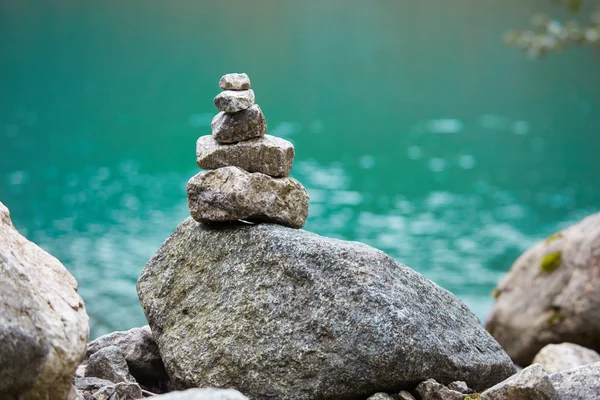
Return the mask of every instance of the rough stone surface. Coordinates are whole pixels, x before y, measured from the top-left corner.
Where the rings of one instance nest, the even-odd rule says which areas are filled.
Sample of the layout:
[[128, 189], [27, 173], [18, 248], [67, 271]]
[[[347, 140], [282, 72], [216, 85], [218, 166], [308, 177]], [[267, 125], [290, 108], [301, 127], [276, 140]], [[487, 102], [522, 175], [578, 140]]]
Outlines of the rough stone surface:
[[469, 388], [465, 381], [456, 381], [447, 385], [448, 389], [465, 394], [468, 394], [476, 392], [473, 389]]
[[429, 379], [422, 382], [417, 386], [415, 390], [422, 400], [463, 400], [466, 396], [462, 393], [452, 390], [432, 379]]
[[584, 365], [596, 362], [600, 362], [600, 354], [590, 349], [571, 343], [563, 343], [561, 344], [554, 344], [546, 345], [534, 358], [533, 363], [538, 363], [543, 366], [547, 373], [554, 373]]
[[236, 390], [230, 389], [219, 389], [207, 388], [199, 389], [190, 389], [183, 391], [177, 391], [155, 397], [152, 399], [163, 400], [248, 400], [248, 398]]
[[214, 99], [214, 104], [220, 111], [232, 113], [241, 111], [250, 108], [254, 104], [255, 98], [254, 91], [250, 89], [238, 91], [230, 90], [226, 90], [218, 94]]
[[578, 344], [600, 352], [600, 268], [600, 212], [569, 228], [548, 238], [523, 254], [515, 263], [500, 283], [495, 293], [499, 295], [485, 326], [518, 365], [529, 365], [537, 353], [547, 344], [567, 342]]
[[250, 89], [251, 85], [250, 79], [247, 74], [243, 73], [231, 73], [225, 75], [221, 77], [219, 84], [220, 88], [224, 90], [245, 90]]
[[379, 392], [369, 397], [367, 400], [394, 400], [394, 398], [388, 394], [387, 393]]
[[171, 386], [170, 381], [161, 358], [158, 347], [153, 337], [149, 326], [145, 326], [140, 328], [134, 328], [127, 331], [115, 332], [102, 336], [89, 343], [87, 347], [87, 357], [89, 357], [98, 351], [109, 346], [117, 346], [121, 351], [127, 363], [128, 368], [131, 374], [142, 387], [154, 393], [162, 393], [170, 390]]
[[398, 393], [398, 398], [401, 400], [415, 400], [414, 396], [410, 393], [406, 391], [403, 390]]
[[143, 395], [141, 389], [139, 385], [135, 383], [125, 382], [119, 383], [103, 387], [92, 395], [92, 400], [133, 400], [142, 399]]
[[87, 377], [95, 377], [108, 380], [114, 383], [123, 382], [135, 382], [135, 381], [128, 368], [123, 354], [119, 347], [115, 346], [108, 346], [99, 350], [90, 356], [87, 365], [85, 373]]
[[548, 376], [541, 365], [537, 364], [533, 364], [523, 370], [519, 373], [492, 387], [484, 391], [481, 396], [481, 400], [522, 400], [526, 399], [539, 400], [561, 400], [561, 398], [555, 389]]
[[260, 173], [248, 173], [236, 167], [224, 167], [216, 170], [198, 173], [188, 181], [187, 187], [188, 204], [192, 218], [200, 222], [217, 222], [234, 221], [240, 219], [257, 222], [273, 222], [294, 228], [301, 228], [307, 219], [309, 208], [309, 197], [303, 186], [293, 178], [273, 178]]
[[430, 377], [444, 383], [462, 380], [475, 388], [486, 388], [514, 373], [513, 363], [465, 305], [452, 294], [378, 250], [358, 242], [346, 242], [276, 225], [231, 223], [214, 226], [199, 224], [189, 218], [182, 222], [147, 264], [137, 284], [138, 295], [159, 347], [166, 367], [175, 387], [234, 387], [253, 399], [329, 399], [362, 400], [377, 392], [395, 393]]
[[196, 149], [197, 165], [203, 169], [216, 169], [228, 166], [236, 166], [250, 172], [260, 172], [273, 177], [284, 177], [289, 176], [294, 158], [294, 148], [291, 143], [283, 139], [268, 135], [234, 144], [220, 144], [209, 134], [198, 139]]
[[549, 379], [562, 399], [575, 400], [596, 400], [600, 399], [600, 362], [581, 366], [568, 370], [549, 375]]
[[80, 391], [90, 392], [94, 392], [105, 386], [113, 385], [113, 382], [107, 380], [94, 377], [85, 377], [81, 378], [75, 377], [74, 380], [74, 384], [77, 390]]
[[89, 320], [82, 300], [77, 291], [77, 281], [58, 260], [19, 234], [12, 224], [8, 209], [0, 202], [0, 399], [28, 399], [62, 400], [75, 397], [72, 387], [72, 380], [77, 367], [85, 355], [85, 347], [89, 332]]
[[247, 140], [265, 135], [267, 128], [266, 120], [259, 106], [256, 104], [246, 110], [235, 113], [230, 113], [220, 112], [214, 117], [211, 123], [212, 135], [215, 140], [220, 143], [234, 143]]

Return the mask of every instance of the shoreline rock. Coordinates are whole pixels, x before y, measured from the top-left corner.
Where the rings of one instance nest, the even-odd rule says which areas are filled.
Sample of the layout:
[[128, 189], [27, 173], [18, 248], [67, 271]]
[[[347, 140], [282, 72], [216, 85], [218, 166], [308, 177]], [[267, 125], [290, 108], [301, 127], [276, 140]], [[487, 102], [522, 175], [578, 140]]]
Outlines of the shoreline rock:
[[326, 238], [304, 231], [266, 224], [251, 225], [236, 223], [207, 226], [188, 218], [179, 225], [148, 263], [138, 281], [138, 293], [170, 377], [175, 387], [234, 387], [253, 399], [281, 398], [302, 400], [315, 398], [330, 399], [340, 398], [361, 400], [378, 391], [400, 391], [430, 377], [445, 383], [461, 380], [474, 388], [484, 389], [514, 373], [513, 363], [465, 305], [450, 293], [383, 253], [364, 244]]
[[86, 344], [89, 334], [89, 319], [82, 299], [77, 292], [77, 281], [58, 260], [21, 235], [12, 224], [8, 209], [0, 202], [0, 399], [22, 398], [60, 400], [74, 397], [75, 393], [72, 383], [75, 370], [85, 355]]
[[486, 321], [486, 327], [517, 364], [524, 366], [530, 364], [536, 354], [547, 344], [567, 342], [574, 343], [600, 352], [600, 254], [600, 212], [587, 217], [575, 225], [546, 239], [520, 256], [499, 284], [496, 291], [497, 299]]

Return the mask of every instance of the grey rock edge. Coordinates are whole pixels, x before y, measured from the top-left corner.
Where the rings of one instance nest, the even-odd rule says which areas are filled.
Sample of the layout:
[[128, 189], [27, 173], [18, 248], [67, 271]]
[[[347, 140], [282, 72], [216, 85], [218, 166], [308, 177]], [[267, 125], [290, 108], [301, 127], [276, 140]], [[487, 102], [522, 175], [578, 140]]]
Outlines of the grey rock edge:
[[84, 357], [89, 331], [89, 321], [83, 301], [77, 292], [77, 281], [58, 260], [18, 233], [11, 223], [8, 209], [0, 202], [0, 399], [30, 399], [63, 400], [75, 396], [72, 381], [76, 368]]
[[572, 343], [563, 343], [561, 344], [551, 344], [544, 347], [534, 358], [533, 363], [539, 363], [549, 373], [554, 373], [574, 368], [580, 366], [596, 362], [600, 362], [600, 354], [594, 351]]
[[419, 395], [421, 399], [434, 400], [463, 400], [467, 396], [460, 392], [452, 390], [432, 379], [429, 379], [422, 382], [416, 387], [415, 391]]
[[600, 267], [600, 212], [586, 218], [577, 224], [546, 239], [520, 256], [497, 287], [497, 300], [486, 322], [486, 327], [516, 363], [524, 366], [530, 364], [535, 355], [547, 344], [567, 342], [578, 344], [596, 351], [600, 351], [600, 277], [598, 271]]
[[114, 383], [125, 382], [130, 382], [137, 383], [130, 372], [123, 354], [119, 347], [115, 346], [108, 346], [99, 350], [90, 356], [85, 371], [85, 377], [93, 377], [107, 380]]
[[308, 194], [302, 185], [293, 178], [273, 178], [260, 173], [249, 173], [237, 167], [224, 167], [212, 171], [200, 172], [189, 180], [186, 188], [188, 200], [188, 205], [191, 215], [196, 221], [204, 223], [234, 221], [240, 219], [255, 222], [273, 222], [294, 228], [300, 228], [305, 224], [309, 210], [309, 199]]
[[202, 225], [189, 218], [183, 221], [148, 262], [137, 284], [138, 295], [175, 388], [196, 387], [234, 387], [252, 399], [333, 399], [362, 400], [377, 392], [395, 393], [431, 377], [445, 384], [461, 379], [475, 389], [485, 389], [514, 373], [513, 363], [465, 305], [452, 294], [378, 250], [363, 244], [326, 238], [308, 232], [267, 224], [250, 225], [239, 223], [215, 226]]
[[250, 89], [251, 85], [250, 80], [247, 74], [243, 73], [230, 73], [232, 74], [227, 74], [221, 77], [219, 84], [220, 88], [224, 90], [245, 90]]
[[194, 389], [190, 389], [183, 391], [176, 391], [164, 395], [153, 397], [153, 399], [168, 400], [248, 400], [248, 398], [238, 391], [231, 389], [222, 389], [204, 388], [202, 389], [196, 388]]
[[479, 399], [484, 400], [520, 400], [524, 399], [547, 400], [561, 400], [561, 398], [555, 389], [544, 369], [538, 364], [533, 364], [515, 375], [484, 391]]
[[289, 176], [294, 158], [294, 147], [289, 141], [269, 135], [265, 135], [261, 137], [244, 141], [234, 144], [219, 144], [210, 134], [199, 138], [196, 144], [196, 155], [198, 168], [210, 170], [230, 166], [235, 166], [249, 172], [259, 172], [274, 177], [284, 177]]
[[241, 111], [250, 108], [254, 104], [255, 100], [254, 91], [250, 89], [238, 91], [228, 90], [219, 93], [214, 99], [214, 103], [217, 108], [220, 111], [232, 113]]
[[549, 375], [549, 380], [554, 386], [557, 392], [562, 399], [575, 400], [596, 400], [600, 399], [600, 362], [589, 364]]
[[88, 342], [86, 355], [88, 358], [100, 350], [109, 346], [117, 346], [122, 352], [130, 372], [141, 387], [154, 393], [163, 393], [171, 390], [171, 385], [159, 352], [158, 347], [153, 337], [149, 326], [145, 326], [140, 328], [134, 328], [127, 331], [115, 332], [102, 336], [89, 343]]
[[212, 120], [211, 125], [213, 138], [218, 142], [223, 144], [234, 143], [258, 137], [265, 135], [267, 128], [266, 120], [259, 106], [256, 104], [245, 110], [235, 113], [231, 113], [219, 112]]

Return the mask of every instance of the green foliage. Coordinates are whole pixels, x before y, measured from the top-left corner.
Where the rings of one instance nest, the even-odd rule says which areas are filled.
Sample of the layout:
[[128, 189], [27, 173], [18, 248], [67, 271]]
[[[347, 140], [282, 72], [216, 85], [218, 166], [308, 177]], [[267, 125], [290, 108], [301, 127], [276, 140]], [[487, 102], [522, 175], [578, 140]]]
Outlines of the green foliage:
[[478, 393], [474, 393], [476, 394], [472, 394], [465, 397], [464, 400], [476, 400], [480, 399], [480, 394]]
[[568, 47], [576, 45], [586, 45], [594, 47], [600, 51], [600, 0], [555, 0], [564, 4], [572, 14], [585, 14], [584, 21], [569, 20], [564, 22], [551, 18], [547, 15], [540, 13], [533, 16], [531, 21], [532, 29], [526, 30], [520, 30], [514, 29], [506, 33], [504, 39], [507, 44], [524, 50], [531, 58], [540, 58], [550, 52], [560, 52]]
[[491, 296], [496, 299], [497, 298], [498, 298], [501, 293], [501, 291], [500, 290], [496, 288], [491, 291]]
[[562, 258], [562, 252], [556, 252], [550, 253], [544, 256], [541, 261], [540, 266], [541, 271], [545, 273], [550, 273], [557, 269], [560, 266]]

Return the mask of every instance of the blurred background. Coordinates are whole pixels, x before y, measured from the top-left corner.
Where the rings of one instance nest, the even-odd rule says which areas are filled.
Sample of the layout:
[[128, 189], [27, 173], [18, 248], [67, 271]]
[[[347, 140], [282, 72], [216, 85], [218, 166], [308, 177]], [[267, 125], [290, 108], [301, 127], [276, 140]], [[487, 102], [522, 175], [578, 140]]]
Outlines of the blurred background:
[[539, 240], [597, 210], [600, 200], [600, 55], [587, 45], [534, 61], [503, 43], [502, 36], [510, 27], [528, 27], [531, 16], [542, 9], [558, 18], [570, 17], [564, 5], [545, 0], [321, 1], [160, 1], [0, 0], [0, 199], [10, 210], [18, 231], [60, 259], [78, 281], [91, 320], [93, 336], [146, 324], [134, 286], [145, 264], [180, 221], [188, 216], [184, 184], [198, 170], [195, 164], [195, 140], [211, 133], [210, 122], [217, 111], [212, 102], [223, 73], [248, 72], [271, 134], [292, 141], [297, 152], [292, 174], [306, 186], [311, 197], [309, 219], [304, 229], [332, 237], [364, 242], [383, 250], [457, 295], [483, 320], [493, 303], [490, 292], [521, 252]]

